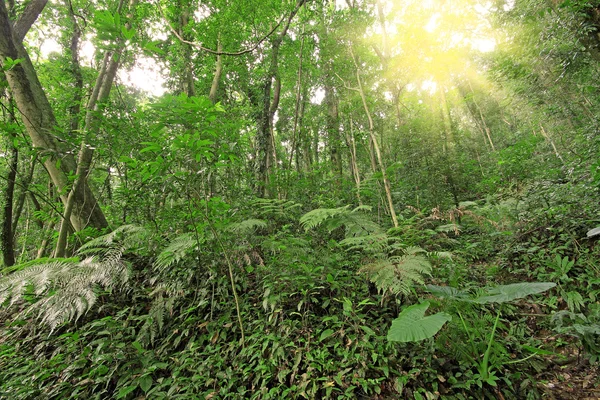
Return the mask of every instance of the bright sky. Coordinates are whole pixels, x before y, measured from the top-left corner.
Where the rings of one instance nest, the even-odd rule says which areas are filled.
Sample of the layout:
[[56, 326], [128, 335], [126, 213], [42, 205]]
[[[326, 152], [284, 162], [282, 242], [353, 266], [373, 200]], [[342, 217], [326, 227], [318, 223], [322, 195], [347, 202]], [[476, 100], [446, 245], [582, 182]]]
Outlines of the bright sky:
[[[421, 54], [416, 56], [412, 62], [420, 63], [419, 69], [427, 68], [462, 68], [461, 63], [468, 60], [450, 59], [457, 56], [450, 51], [446, 56], [439, 43], [446, 43], [443, 47], [467, 46], [476, 51], [485, 52], [494, 51], [496, 44], [494, 38], [490, 36], [488, 17], [493, 2], [482, 0], [455, 0], [458, 7], [473, 10], [474, 14], [465, 15], [465, 21], [470, 18], [472, 30], [468, 32], [453, 28], [463, 23], [459, 20], [454, 22], [453, 8], [440, 6], [436, 0], [408, 0], [402, 4], [397, 0], [381, 0], [387, 17], [386, 30], [390, 38], [399, 37], [408, 29], [421, 29], [423, 34], [416, 32], [414, 37], [419, 38], [428, 35], [437, 39], [437, 48], [431, 47], [431, 42], [421, 47], [417, 44], [416, 48]], [[119, 81], [123, 84], [135, 87], [155, 96], [159, 96], [165, 93], [165, 79], [161, 73], [161, 69], [153, 59], [139, 55], [134, 66], [129, 70], [121, 69], [118, 74]], [[84, 40], [80, 50], [81, 61], [85, 65], [91, 65], [95, 49], [90, 40]], [[51, 52], [61, 52], [60, 46], [53, 38], [46, 38], [41, 47], [42, 57], [47, 58]], [[418, 85], [422, 90], [432, 93], [436, 91], [438, 84], [431, 78], [424, 78]], [[323, 88], [316, 90], [310, 101], [319, 104], [323, 101]], [[153, 26], [147, 33], [157, 37], [166, 35], [161, 27]], [[348, 7], [346, 0], [336, 0], [336, 9], [344, 9]], [[383, 32], [380, 25], [376, 24], [371, 32], [378, 36]], [[514, 7], [515, 0], [505, 0], [504, 10]], [[195, 16], [200, 19], [205, 18], [205, 10], [201, 9]], [[420, 25], [413, 25], [415, 20], [424, 22]], [[401, 43], [400, 48], [405, 47], [405, 43]], [[475, 25], [472, 23], [475, 15]], [[431, 75], [437, 75], [434, 70]], [[394, 19], [388, 18], [395, 15]], [[450, 32], [448, 26], [452, 27]], [[405, 10], [410, 10], [405, 14]]]
[[[155, 61], [150, 58], [143, 56], [138, 56], [134, 66], [129, 70], [120, 69], [118, 73], [118, 78], [121, 83], [126, 85], [135, 87], [144, 91], [153, 96], [160, 96], [166, 92], [165, 83], [165, 79], [161, 73], [158, 66]], [[88, 39], [82, 43], [80, 51], [81, 64], [91, 66], [95, 50], [93, 45]], [[44, 41], [40, 47], [42, 57], [47, 59], [51, 52], [61, 52], [62, 48], [54, 38], [49, 38]]]

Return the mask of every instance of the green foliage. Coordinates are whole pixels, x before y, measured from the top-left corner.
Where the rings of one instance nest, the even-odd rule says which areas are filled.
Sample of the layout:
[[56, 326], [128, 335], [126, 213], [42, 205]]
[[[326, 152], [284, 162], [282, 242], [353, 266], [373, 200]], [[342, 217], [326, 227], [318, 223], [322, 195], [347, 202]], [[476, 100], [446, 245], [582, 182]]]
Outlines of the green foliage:
[[361, 267], [360, 272], [365, 273], [378, 289], [384, 292], [388, 292], [394, 295], [401, 294], [408, 295], [416, 284], [424, 284], [423, 275], [430, 274], [432, 269], [431, 264], [424, 256], [417, 254], [412, 254], [408, 253], [401, 256], [392, 256], [372, 262]]
[[77, 258], [52, 260], [22, 267], [16, 267], [14, 272], [0, 279], [0, 304], [8, 301], [11, 306], [17, 304], [23, 298], [31, 303], [23, 312], [36, 314], [42, 324], [48, 325], [54, 331], [61, 323], [76, 321], [95, 305], [103, 290], [107, 292], [124, 288], [130, 278], [130, 267], [128, 262], [123, 259], [123, 254], [133, 246], [137, 249], [146, 231], [136, 226], [122, 226], [114, 231], [92, 240], [80, 248], [79, 254], [88, 256], [81, 260]]
[[446, 313], [438, 313], [425, 317], [425, 313], [429, 307], [430, 302], [423, 302], [405, 308], [393, 322], [388, 332], [387, 339], [391, 341], [406, 342], [417, 342], [434, 336], [443, 326], [447, 322], [452, 320], [451, 315]]

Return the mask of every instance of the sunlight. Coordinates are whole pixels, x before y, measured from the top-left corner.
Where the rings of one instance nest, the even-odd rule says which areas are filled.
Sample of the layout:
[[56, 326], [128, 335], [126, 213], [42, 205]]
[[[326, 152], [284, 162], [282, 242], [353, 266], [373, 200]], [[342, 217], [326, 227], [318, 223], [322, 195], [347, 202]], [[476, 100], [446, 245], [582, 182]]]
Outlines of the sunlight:
[[430, 19], [428, 23], [424, 27], [427, 32], [433, 33], [439, 25], [438, 21], [441, 16], [441, 14], [439, 13], [435, 13]]
[[[406, 91], [417, 91], [432, 95], [442, 87], [452, 87], [457, 79], [470, 78], [479, 75], [477, 64], [472, 61], [472, 56], [477, 53], [487, 53], [496, 49], [497, 44], [492, 31], [492, 25], [489, 19], [495, 4], [488, 0], [457, 0], [452, 2], [428, 0], [387, 0], [384, 8], [391, 10], [386, 15], [387, 47], [395, 58], [393, 70], [387, 72], [388, 78], [405, 80]], [[372, 31], [372, 40], [381, 45], [383, 30], [380, 22]]]

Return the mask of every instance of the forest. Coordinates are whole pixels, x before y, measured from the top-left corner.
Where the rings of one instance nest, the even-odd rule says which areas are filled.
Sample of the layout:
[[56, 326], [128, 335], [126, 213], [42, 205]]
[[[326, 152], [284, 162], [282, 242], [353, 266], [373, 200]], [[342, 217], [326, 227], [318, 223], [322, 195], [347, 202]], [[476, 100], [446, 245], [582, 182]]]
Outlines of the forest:
[[0, 0], [0, 399], [419, 399], [597, 399], [600, 393], [600, 0]]

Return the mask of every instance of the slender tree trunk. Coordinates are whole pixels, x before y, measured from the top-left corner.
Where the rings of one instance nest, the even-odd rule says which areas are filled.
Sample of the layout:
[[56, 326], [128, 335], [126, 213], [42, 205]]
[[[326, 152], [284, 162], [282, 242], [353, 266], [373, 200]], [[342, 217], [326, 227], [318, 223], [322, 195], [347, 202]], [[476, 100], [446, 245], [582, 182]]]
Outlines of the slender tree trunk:
[[343, 130], [347, 145], [350, 151], [349, 153], [350, 157], [349, 162], [356, 187], [356, 192], [357, 198], [359, 205], [362, 205], [361, 194], [360, 196], [361, 184], [361, 180], [357, 157], [356, 147], [352, 124], [353, 124], [352, 116], [349, 116], [348, 131], [346, 134], [346, 129]]
[[[304, 4], [306, 0], [297, 0], [295, 8], [290, 14], [287, 19], [286, 24], [278, 36], [272, 40], [270, 63], [268, 72], [263, 84], [263, 94], [261, 111], [258, 118], [258, 128], [256, 136], [256, 145], [255, 166], [257, 181], [257, 193], [259, 197], [264, 197], [268, 196], [267, 188], [271, 169], [274, 162], [274, 154], [275, 150], [272, 124], [274, 115], [278, 107], [280, 87], [281, 82], [278, 77], [278, 71], [279, 51], [283, 40], [287, 33], [292, 20]], [[274, 92], [273, 101], [271, 99], [274, 80], [276, 84]]]
[[[209, 98], [213, 104], [217, 102], [217, 96], [219, 85], [221, 78], [223, 70], [223, 55], [218, 53], [216, 61], [215, 73], [213, 78], [209, 95]], [[222, 50], [222, 42], [219, 34], [217, 49], [220, 53]]]
[[[14, 192], [18, 165], [19, 153], [17, 147], [13, 144], [14, 134], [10, 134], [8, 138], [11, 150], [11, 155], [8, 167], [8, 173], [6, 179], [7, 184], [4, 194], [3, 220], [1, 238], [1, 244], [4, 266], [11, 266], [15, 263], [14, 240], [14, 235], [13, 214]], [[12, 112], [7, 118], [12, 119]], [[9, 96], [9, 104], [13, 103]]]
[[[292, 137], [289, 160], [288, 164], [291, 170], [292, 166], [292, 162], [294, 158], [294, 154], [296, 153], [297, 133], [298, 129], [299, 115], [301, 103], [302, 93], [302, 82], [303, 74], [302, 76], [304, 46], [305, 42], [305, 23], [303, 26], [301, 43], [300, 50], [299, 63], [296, 88], [296, 96], [293, 127]], [[298, 165], [295, 166], [298, 168]]]
[[368, 119], [369, 125], [369, 135], [375, 152], [382, 177], [390, 214], [391, 216], [394, 227], [398, 227], [398, 222], [391, 193], [391, 187], [389, 182], [379, 146], [375, 133], [374, 123], [366, 100], [366, 96], [362, 84], [359, 66], [355, 55], [351, 47], [350, 49], [351, 55], [355, 64], [356, 72], [356, 77], [359, 91], [364, 109]]
[[[68, 231], [70, 227], [68, 226], [76, 206], [84, 188], [88, 187], [87, 178], [90, 172], [94, 151], [90, 142], [93, 135], [98, 133], [101, 120], [100, 116], [103, 110], [105, 103], [109, 96], [118, 68], [121, 56], [124, 49], [124, 43], [120, 42], [116, 51], [106, 51], [101, 69], [97, 78], [95, 86], [88, 102], [83, 136], [80, 147], [75, 175], [76, 179], [66, 201], [61, 225], [55, 251], [55, 257], [63, 257], [66, 249]], [[72, 61], [74, 70], [79, 70], [78, 60], [76, 56]], [[137, 0], [130, 0], [130, 17]], [[125, 28], [130, 29], [131, 25], [127, 23]], [[120, 13], [123, 2], [119, 6]]]
[[477, 102], [475, 98], [475, 93], [472, 86], [470, 81], [468, 81], [471, 92], [473, 99], [473, 103], [477, 110], [478, 110], [479, 116], [482, 126], [482, 131], [485, 132], [485, 136], [493, 152], [495, 152], [496, 149], [491, 136], [491, 132], [485, 120], [482, 110]]

